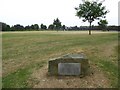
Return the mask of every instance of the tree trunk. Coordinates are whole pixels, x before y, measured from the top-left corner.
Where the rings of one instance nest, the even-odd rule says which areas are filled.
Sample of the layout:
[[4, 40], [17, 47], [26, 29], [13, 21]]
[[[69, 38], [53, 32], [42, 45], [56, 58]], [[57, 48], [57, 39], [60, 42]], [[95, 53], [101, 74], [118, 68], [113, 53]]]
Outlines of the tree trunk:
[[89, 35], [91, 35], [91, 23], [90, 21], [89, 31]]

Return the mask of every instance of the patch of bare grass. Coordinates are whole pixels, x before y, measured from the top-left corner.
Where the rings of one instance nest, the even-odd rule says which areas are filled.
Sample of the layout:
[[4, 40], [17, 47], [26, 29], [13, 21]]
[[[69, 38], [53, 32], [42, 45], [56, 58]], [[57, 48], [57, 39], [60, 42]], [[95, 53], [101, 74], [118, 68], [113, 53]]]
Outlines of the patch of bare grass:
[[31, 83], [33, 87], [36, 88], [110, 88], [110, 86], [109, 79], [106, 78], [102, 72], [97, 66], [93, 65], [92, 64], [90, 69], [91, 71], [88, 76], [86, 76], [82, 78], [81, 78], [78, 76], [50, 76], [48, 75], [47, 66], [45, 66], [42, 68], [34, 72], [33, 73], [31, 77], [32, 77], [31, 81], [29, 82], [32, 82], [33, 79], [34, 83]]

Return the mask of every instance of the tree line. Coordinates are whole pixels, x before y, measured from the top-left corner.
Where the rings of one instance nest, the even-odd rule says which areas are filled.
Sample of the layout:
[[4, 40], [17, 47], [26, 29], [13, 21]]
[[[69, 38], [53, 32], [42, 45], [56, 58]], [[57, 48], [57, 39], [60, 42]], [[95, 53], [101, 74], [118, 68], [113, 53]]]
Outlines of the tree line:
[[88, 26], [79, 26], [81, 27], [75, 26], [67, 27], [68, 32], [69, 31], [73, 31], [71, 30], [76, 31], [83, 31], [90, 30], [90, 29], [94, 31], [94, 30], [101, 31], [120, 31], [118, 28], [120, 28], [120, 26], [111, 25], [106, 27], [105, 29], [98, 25], [99, 26], [91, 26], [91, 28]]
[[26, 26], [25, 26], [18, 24], [14, 25], [10, 27], [11, 26], [5, 23], [1, 22], [2, 30], [3, 31], [31, 31], [38, 30], [36, 31], [41, 30], [58, 30], [56, 31], [61, 30], [65, 30], [65, 28], [66, 26], [61, 24], [61, 21], [57, 18], [58, 19], [54, 19], [53, 24], [50, 24], [48, 27], [42, 23], [41, 25], [35, 24], [30, 25]]
[[119, 31], [119, 29], [118, 29], [120, 26], [110, 25], [112, 26], [103, 26], [105, 25], [100, 26], [102, 25], [94, 26], [92, 24], [91, 28], [88, 26], [78, 26], [80, 27], [76, 26], [72, 26], [68, 27], [64, 25], [60, 25], [60, 26], [56, 24], [54, 26], [54, 23], [49, 25], [48, 28], [46, 25], [42, 24], [39, 26], [38, 24], [34, 24], [26, 26], [25, 26], [18, 24], [14, 25], [10, 27], [11, 26], [5, 23], [1, 23], [2, 32], [3, 31], [37, 31], [50, 30], [65, 31], [65, 30], [68, 31], [73, 31], [71, 30], [78, 31], [83, 31], [91, 29], [91, 30], [95, 30], [108, 31]]

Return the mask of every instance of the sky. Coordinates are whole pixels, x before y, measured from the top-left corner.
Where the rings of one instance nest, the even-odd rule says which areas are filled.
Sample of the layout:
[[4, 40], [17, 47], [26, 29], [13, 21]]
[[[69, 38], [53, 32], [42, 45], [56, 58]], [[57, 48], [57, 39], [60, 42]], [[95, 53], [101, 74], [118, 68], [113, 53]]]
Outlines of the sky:
[[118, 9], [118, 24], [120, 27], [120, 2], [119, 0]]
[[[62, 25], [71, 26], [87, 26], [90, 24], [87, 22], [82, 22], [82, 19], [79, 19], [76, 15], [75, 17], [76, 11], [74, 8], [79, 6], [80, 3], [82, 3], [82, 0], [0, 0], [0, 22], [4, 22], [10, 25], [20, 24], [25, 26], [28, 25], [34, 24], [38, 24], [40, 25], [42, 23], [48, 26], [48, 25], [52, 24], [54, 19], [59, 18], [62, 23]], [[118, 4], [119, 0], [105, 0], [103, 3], [104, 6], [106, 6], [106, 9], [110, 11], [106, 16], [106, 18], [109, 24], [107, 25], [118, 25]], [[97, 22], [99, 21], [96, 21], [91, 24], [96, 25], [97, 25]]]

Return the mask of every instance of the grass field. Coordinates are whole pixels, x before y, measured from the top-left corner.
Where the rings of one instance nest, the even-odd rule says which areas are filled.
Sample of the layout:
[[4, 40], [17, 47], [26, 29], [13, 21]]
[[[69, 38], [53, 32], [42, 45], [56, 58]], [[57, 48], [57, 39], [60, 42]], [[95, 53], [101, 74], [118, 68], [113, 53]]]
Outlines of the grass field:
[[[72, 88], [79, 87], [117, 87], [118, 81], [118, 66], [117, 62], [118, 50], [118, 33], [114, 32], [93, 32], [93, 34], [88, 36], [88, 32], [68, 31], [63, 32], [49, 31], [42, 32], [40, 31], [33, 32], [3, 32], [2, 35], [2, 69], [3, 71], [2, 76], [3, 76], [2, 80], [3, 88], [17, 88], [36, 87], [40, 87], [38, 88], [49, 86], [47, 87], [74, 87]], [[44, 77], [39, 75], [47, 72], [47, 70], [43, 68], [48, 66], [48, 60], [55, 57], [61, 56], [65, 54], [79, 52], [84, 52], [87, 56], [89, 60], [90, 64], [93, 69], [93, 73], [95, 73], [96, 80], [92, 80], [95, 78], [91, 76], [84, 77], [86, 78], [81, 79], [76, 78], [76, 81], [79, 80], [79, 83], [75, 82], [74, 81], [75, 85], [73, 85], [70, 82], [71, 79], [67, 79], [65, 78], [58, 84], [62, 86], [57, 86], [55, 83], [57, 82], [58, 78], [54, 77], [50, 78], [48, 78], [48, 81], [43, 80], [42, 82], [41, 80], [42, 78], [46, 78], [44, 74]], [[105, 83], [102, 83], [105, 85], [103, 85], [99, 83], [102, 78]], [[86, 85], [84, 82], [88, 80], [89, 80]], [[82, 84], [78, 84], [82, 81], [83, 80]], [[52, 79], [56, 79], [57, 80], [52, 80]], [[90, 83], [93, 82], [93, 84]]]

